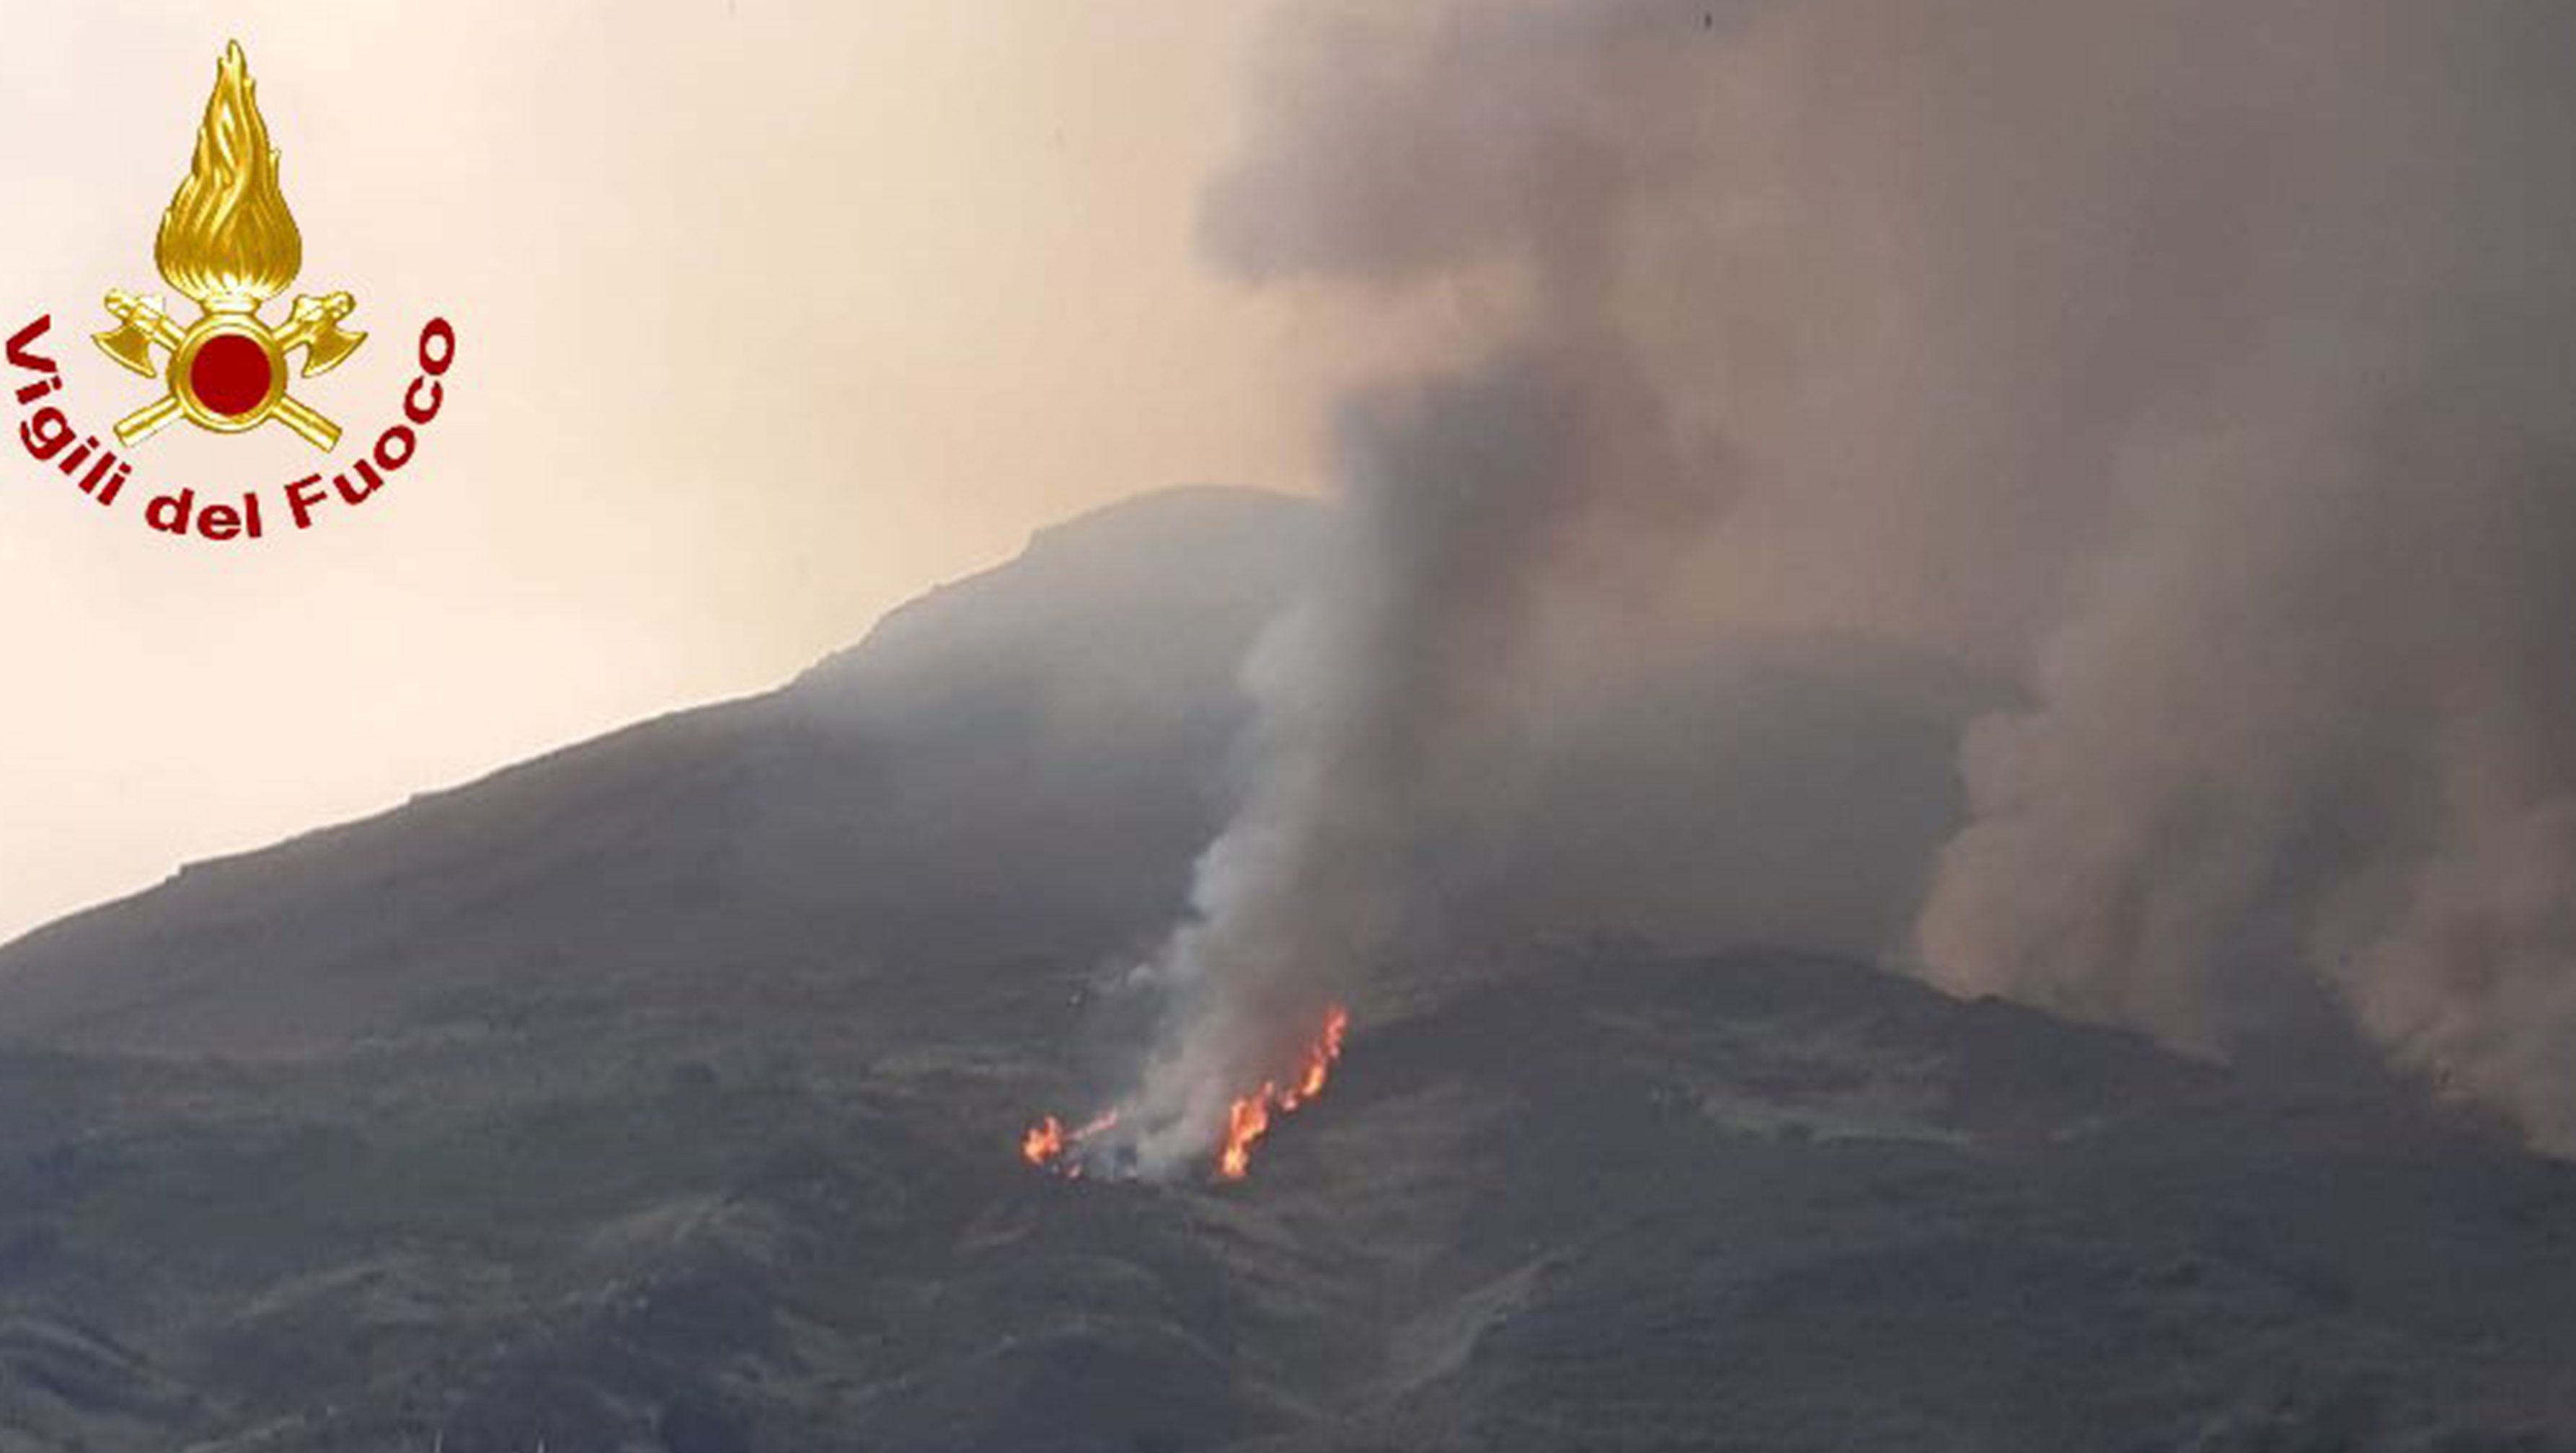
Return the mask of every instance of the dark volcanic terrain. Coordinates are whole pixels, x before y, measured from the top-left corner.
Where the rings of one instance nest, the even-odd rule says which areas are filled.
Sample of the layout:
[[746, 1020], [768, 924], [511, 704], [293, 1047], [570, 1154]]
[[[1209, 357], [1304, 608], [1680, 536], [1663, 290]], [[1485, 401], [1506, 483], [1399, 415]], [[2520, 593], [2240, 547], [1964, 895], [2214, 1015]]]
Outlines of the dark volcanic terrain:
[[[1104, 986], [1177, 910], [1191, 857], [1227, 809], [1237, 661], [1320, 526], [1305, 505], [1213, 489], [1156, 496], [1046, 533], [1014, 564], [931, 595], [780, 693], [652, 722], [373, 819], [209, 866], [0, 949], [0, 1453], [297, 1450], [1391, 1450], [2532, 1450], [2576, 1447], [2576, 1175], [2348, 1060], [2255, 1076], [1997, 1003], [1957, 1003], [1864, 963], [1908, 913], [1925, 853], [1955, 812], [1951, 740], [1992, 688], [1949, 668], [1846, 642], [1745, 643], [1496, 753], [1495, 782], [1541, 831], [1444, 885], [1448, 952], [1381, 967], [1330, 1094], [1274, 1134], [1243, 1185], [1065, 1183], [1023, 1169], [1015, 1137], [1039, 1110], [1080, 1111], [1116, 1082], [1137, 1010]], [[1625, 858], [1659, 866], [1611, 880], [1588, 865]]]

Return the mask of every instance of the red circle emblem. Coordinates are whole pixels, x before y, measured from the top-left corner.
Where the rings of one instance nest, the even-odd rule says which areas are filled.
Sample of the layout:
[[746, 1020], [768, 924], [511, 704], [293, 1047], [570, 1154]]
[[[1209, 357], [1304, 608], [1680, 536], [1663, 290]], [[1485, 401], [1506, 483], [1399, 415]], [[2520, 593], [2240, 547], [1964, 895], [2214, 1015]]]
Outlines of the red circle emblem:
[[238, 334], [221, 334], [207, 340], [197, 351], [189, 367], [189, 388], [208, 411], [227, 417], [240, 417], [255, 411], [265, 400], [273, 380], [272, 367], [266, 350], [251, 338]]

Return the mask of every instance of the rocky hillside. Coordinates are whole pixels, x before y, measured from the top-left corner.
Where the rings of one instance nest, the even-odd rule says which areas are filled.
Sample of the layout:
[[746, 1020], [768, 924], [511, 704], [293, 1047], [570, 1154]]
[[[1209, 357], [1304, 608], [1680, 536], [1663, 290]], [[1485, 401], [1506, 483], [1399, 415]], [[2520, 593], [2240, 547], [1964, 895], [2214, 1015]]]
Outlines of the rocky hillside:
[[[1226, 809], [1238, 660], [1320, 528], [1308, 506], [1212, 489], [1152, 497], [1042, 534], [1018, 562], [928, 596], [777, 694], [649, 723], [373, 819], [209, 866], [0, 949], [0, 1450], [560, 1450], [1067, 1449], [2538, 1449], [2576, 1446], [2576, 1175], [2347, 1062], [2261, 1079], [2006, 1006], [1949, 1001], [1854, 958], [1901, 921], [1950, 812], [1949, 741], [1986, 689], [1957, 671], [1848, 643], [1741, 643], [1500, 770], [1546, 831], [1487, 864], [1452, 905], [1483, 928], [1435, 960], [1381, 966], [1331, 1094], [1277, 1132], [1243, 1185], [1070, 1183], [1027, 1173], [1012, 1148], [1032, 1112], [1080, 1107], [1117, 1076], [1132, 1006], [1104, 986], [1175, 908], [1190, 857]], [[1585, 869], [1649, 843], [1657, 868], [1612, 880]], [[1774, 947], [1693, 944], [1725, 924]]]

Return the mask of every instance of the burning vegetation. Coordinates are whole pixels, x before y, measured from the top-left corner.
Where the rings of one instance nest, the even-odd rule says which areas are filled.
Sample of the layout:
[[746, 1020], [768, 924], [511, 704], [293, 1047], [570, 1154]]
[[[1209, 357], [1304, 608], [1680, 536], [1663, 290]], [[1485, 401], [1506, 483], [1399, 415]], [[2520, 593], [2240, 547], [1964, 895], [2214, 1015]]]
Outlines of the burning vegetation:
[[[1278, 1118], [1294, 1113], [1321, 1094], [1342, 1051], [1351, 1016], [1342, 1005], [1330, 1005], [1314, 1038], [1305, 1047], [1293, 1074], [1283, 1079], [1266, 1079], [1255, 1091], [1236, 1097], [1230, 1104], [1213, 1169], [1218, 1181], [1239, 1181], [1248, 1173], [1253, 1147], [1265, 1136]], [[1071, 1178], [1081, 1178], [1087, 1161], [1082, 1152], [1087, 1142], [1118, 1125], [1121, 1113], [1115, 1107], [1082, 1124], [1068, 1129], [1056, 1115], [1044, 1116], [1024, 1132], [1020, 1154], [1029, 1165]]]
[[1283, 1116], [1294, 1112], [1322, 1091], [1341, 1052], [1349, 1018], [1347, 1010], [1337, 1005], [1328, 1007], [1322, 1027], [1306, 1051], [1297, 1078], [1284, 1088], [1277, 1081], [1265, 1081], [1256, 1093], [1236, 1098], [1230, 1106], [1226, 1131], [1219, 1150], [1216, 1173], [1221, 1180], [1241, 1180], [1248, 1172], [1252, 1148], [1269, 1130], [1275, 1114]]

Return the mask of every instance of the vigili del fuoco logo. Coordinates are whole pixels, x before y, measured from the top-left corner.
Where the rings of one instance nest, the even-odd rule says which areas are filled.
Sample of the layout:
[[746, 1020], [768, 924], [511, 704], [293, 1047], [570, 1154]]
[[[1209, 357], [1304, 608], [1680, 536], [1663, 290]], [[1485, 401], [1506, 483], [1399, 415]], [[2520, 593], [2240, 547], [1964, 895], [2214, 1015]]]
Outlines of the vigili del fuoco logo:
[[[296, 295], [274, 326], [261, 313], [302, 271], [304, 242], [279, 184], [279, 165], [240, 44], [225, 48], [186, 175], [160, 221], [152, 256], [163, 279], [196, 307], [193, 321], [174, 317], [159, 296], [109, 290], [104, 305], [114, 326], [92, 336], [103, 354], [164, 390], [114, 423], [116, 446], [136, 455], [163, 429], [181, 421], [222, 436], [246, 433], [274, 422], [326, 453], [339, 447], [341, 426], [292, 389], [291, 373], [311, 381], [329, 373], [361, 348], [369, 336], [344, 325], [358, 306], [350, 291]], [[216, 541], [263, 538], [272, 522], [310, 529], [329, 505], [362, 505], [411, 460], [445, 400], [443, 379], [455, 359], [456, 333], [446, 318], [432, 318], [417, 334], [416, 372], [401, 398], [402, 415], [349, 460], [279, 487], [282, 512], [263, 509], [261, 491], [135, 490], [145, 525], [164, 534]], [[126, 495], [135, 464], [72, 421], [59, 362], [45, 351], [53, 317], [44, 313], [17, 330], [6, 342], [7, 363], [20, 372], [18, 437], [33, 460], [53, 467], [99, 507], [115, 508]]]

